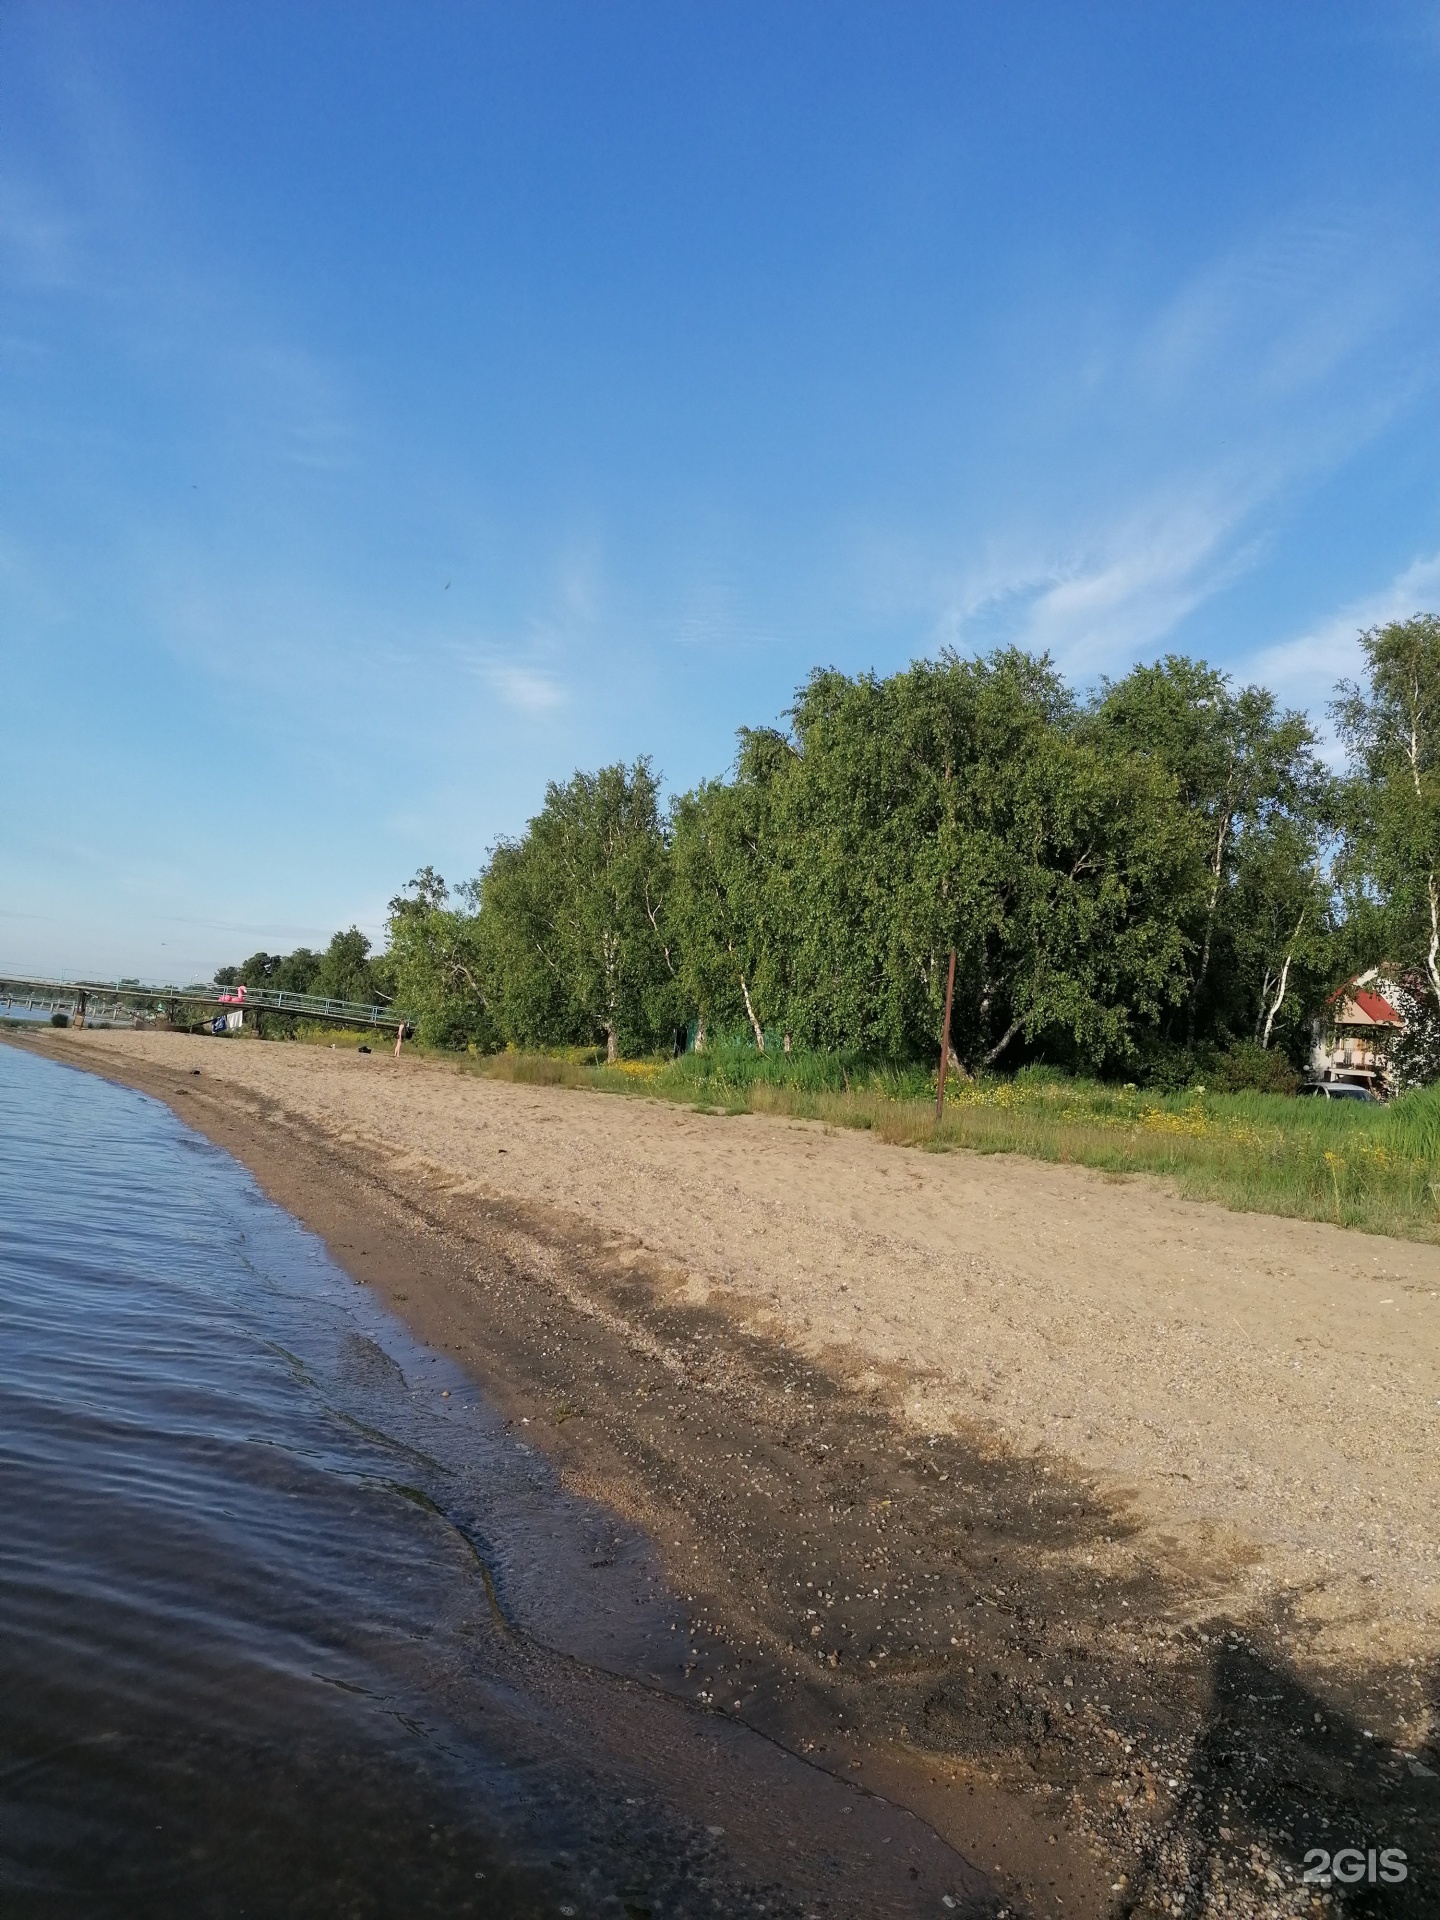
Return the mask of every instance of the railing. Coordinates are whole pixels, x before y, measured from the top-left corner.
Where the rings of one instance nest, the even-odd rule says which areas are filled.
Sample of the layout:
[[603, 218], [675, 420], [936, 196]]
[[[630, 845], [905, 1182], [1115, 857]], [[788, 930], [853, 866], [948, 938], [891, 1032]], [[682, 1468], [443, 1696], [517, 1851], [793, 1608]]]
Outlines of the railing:
[[400, 1029], [412, 1023], [406, 1011], [392, 1004], [363, 1003], [272, 988], [242, 986], [224, 987], [209, 983], [181, 987], [126, 981], [56, 980], [0, 975], [0, 1005], [25, 1005], [29, 1010], [67, 1009], [91, 1017], [144, 1010], [170, 1015], [182, 1005], [214, 1007], [226, 1011], [271, 1012], [347, 1026]]
[[282, 1012], [315, 1019], [332, 1019], [352, 1023], [361, 1021], [368, 1026], [397, 1026], [406, 1022], [407, 1016], [392, 1005], [355, 1003], [326, 997], [270, 988], [247, 986], [215, 989], [218, 1004], [233, 1009]]

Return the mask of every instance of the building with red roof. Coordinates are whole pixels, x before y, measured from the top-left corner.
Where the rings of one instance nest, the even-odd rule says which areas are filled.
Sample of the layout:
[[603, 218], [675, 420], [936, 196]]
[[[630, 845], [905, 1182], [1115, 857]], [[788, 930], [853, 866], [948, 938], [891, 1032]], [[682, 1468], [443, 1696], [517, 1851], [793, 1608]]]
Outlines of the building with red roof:
[[1386, 994], [1395, 991], [1388, 976], [1396, 970], [1380, 965], [1353, 977], [1329, 996], [1323, 1013], [1315, 1022], [1310, 1066], [1314, 1079], [1364, 1085], [1379, 1093], [1389, 1091], [1388, 1065], [1391, 1048], [1406, 1028], [1403, 1018]]

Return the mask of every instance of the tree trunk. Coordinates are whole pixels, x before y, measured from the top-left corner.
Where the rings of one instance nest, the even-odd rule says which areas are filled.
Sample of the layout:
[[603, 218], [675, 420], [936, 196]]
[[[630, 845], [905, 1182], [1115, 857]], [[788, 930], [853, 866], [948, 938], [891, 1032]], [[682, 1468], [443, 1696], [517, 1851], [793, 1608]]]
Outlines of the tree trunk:
[[1200, 963], [1190, 997], [1188, 1009], [1186, 1046], [1193, 1044], [1198, 998], [1207, 974], [1211, 955], [1213, 931], [1224, 868], [1224, 850], [1231, 818], [1228, 813], [1221, 820], [1211, 866], [1212, 877]]
[[941, 1044], [937, 1083], [936, 1116], [937, 1128], [942, 1119], [949, 1060], [953, 1050], [951, 1038], [954, 986], [956, 970], [956, 949], [952, 946], [949, 953], [947, 980], [942, 1021]]
[[[1304, 923], [1305, 915], [1303, 910], [1293, 935], [1290, 948], [1286, 953], [1280, 974], [1276, 994], [1265, 1018], [1261, 1047], [1268, 1050], [1274, 1020], [1286, 996], [1288, 977], [1293, 957], [1294, 945], [1298, 940]], [[1268, 992], [1269, 980], [1267, 972], [1266, 992]]]
[[986, 1066], [992, 1065], [1021, 1029], [1022, 1021], [1016, 1018], [1010, 1025], [1005, 1033], [993, 1048], [984, 1054], [982, 1063]]
[[748, 987], [743, 975], [740, 975], [740, 983], [747, 1013], [750, 1022], [758, 1052], [763, 1055], [765, 1048], [763, 1032], [754, 1010]]
[[619, 1058], [618, 1029], [618, 1010], [619, 1002], [618, 979], [619, 939], [612, 931], [602, 935], [602, 951], [605, 973], [607, 1018], [605, 1022], [607, 1066], [616, 1064]]
[[1253, 1037], [1255, 1044], [1264, 1045], [1262, 1034], [1266, 1028], [1267, 1023], [1266, 1014], [1274, 977], [1267, 965], [1262, 984], [1258, 1005]]
[[706, 1051], [706, 1017], [703, 1008], [698, 1015], [694, 1051], [698, 1054]]
[[1274, 1020], [1286, 996], [1287, 985], [1292, 956], [1287, 953], [1280, 973], [1276, 995], [1266, 1015], [1261, 1043], [1263, 1049], [1268, 1049]]

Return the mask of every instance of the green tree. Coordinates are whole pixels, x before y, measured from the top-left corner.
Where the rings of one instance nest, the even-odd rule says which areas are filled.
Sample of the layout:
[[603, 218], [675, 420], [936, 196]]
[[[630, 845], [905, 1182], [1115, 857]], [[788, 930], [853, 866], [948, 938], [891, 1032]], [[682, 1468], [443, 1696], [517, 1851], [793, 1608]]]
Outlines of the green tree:
[[1367, 666], [1366, 684], [1340, 683], [1332, 711], [1350, 756], [1352, 778], [1348, 792], [1347, 878], [1377, 892], [1399, 959], [1419, 964], [1440, 1007], [1440, 616], [1419, 613], [1408, 620], [1371, 629], [1359, 635]]
[[1018, 1036], [1097, 1066], [1133, 1056], [1138, 1028], [1153, 1024], [1185, 989], [1187, 945], [1183, 926], [1193, 875], [1191, 836], [1164, 771], [1134, 755], [1106, 755], [1090, 744], [1051, 730], [1016, 769], [1003, 842], [1007, 858], [994, 886], [982, 957], [989, 997], [980, 1059], [994, 1064]]
[[[1185, 1001], [1187, 1044], [1194, 1039], [1203, 1014], [1217, 945], [1231, 924], [1228, 907], [1245, 836], [1281, 814], [1312, 816], [1324, 787], [1313, 730], [1303, 714], [1280, 710], [1272, 693], [1254, 685], [1235, 692], [1228, 677], [1203, 663], [1172, 654], [1154, 665], [1137, 667], [1120, 682], [1106, 682], [1087, 717], [1086, 732], [1097, 741], [1155, 759], [1175, 780], [1179, 797], [1191, 820], [1206, 879], [1190, 929], [1194, 953]], [[1211, 1005], [1212, 1024], [1223, 1018], [1223, 994]]]
[[792, 708], [793, 736], [745, 735], [734, 784], [707, 786], [676, 809], [675, 851], [682, 976], [701, 1006], [745, 1005], [754, 1029], [774, 1019], [807, 1044], [897, 1056], [928, 1054], [936, 1041], [949, 947], [958, 952], [955, 1046], [975, 1066], [999, 1061], [1016, 1042], [1054, 1040], [1091, 1061], [1128, 1052], [1135, 1020], [1151, 1018], [1181, 989], [1191, 840], [1170, 776], [1131, 753], [1106, 753], [1074, 737], [1072, 700], [1049, 663], [1011, 650], [978, 662], [949, 655], [885, 679], [813, 674]]
[[335, 934], [321, 957], [310, 987], [302, 990], [331, 999], [373, 1004], [380, 998], [370, 957], [371, 941], [353, 924], [349, 929]]
[[1278, 815], [1244, 836], [1234, 884], [1231, 937], [1239, 975], [1253, 1015], [1252, 1039], [1262, 1049], [1268, 1049], [1278, 1032], [1297, 1043], [1303, 1021], [1325, 979], [1333, 952], [1331, 887], [1322, 867], [1316, 822], [1303, 817]]
[[418, 1037], [434, 1046], [473, 1046], [486, 1051], [496, 1044], [497, 1030], [491, 1011], [480, 918], [474, 909], [478, 882], [459, 888], [460, 907], [450, 906], [451, 890], [433, 867], [427, 866], [389, 904], [387, 960], [396, 1001], [416, 1019]]
[[309, 993], [320, 991], [316, 984], [325, 957], [311, 948], [299, 947], [286, 956], [273, 956], [277, 964], [268, 979], [264, 983], [286, 992]]
[[227, 985], [242, 984], [302, 993], [312, 991], [324, 957], [313, 950], [301, 947], [286, 955], [258, 951], [237, 966], [219, 968], [215, 975], [216, 984]]
[[671, 857], [659, 809], [658, 785], [646, 758], [630, 767], [612, 766], [547, 788], [545, 804], [519, 841], [498, 845], [480, 883], [481, 935], [498, 988], [498, 1021], [505, 1036], [532, 1043], [603, 1038], [608, 1061], [616, 1061], [624, 1048], [653, 1046], [675, 1023], [680, 1003], [666, 909]]
[[885, 679], [826, 671], [813, 674], [793, 706], [794, 754], [775, 799], [776, 848], [767, 921], [784, 951], [765, 971], [783, 985], [787, 1025], [813, 1044], [900, 1056], [929, 1051], [937, 1033], [948, 949], [953, 943], [961, 955], [958, 1032], [970, 1013], [983, 1031], [996, 1012], [986, 965], [1008, 858], [1005, 840], [1014, 767], [1069, 712], [1069, 697], [1050, 664], [1011, 650], [977, 662], [951, 654]]
[[759, 1051], [766, 1049], [762, 1013], [778, 1011], [784, 981], [776, 962], [784, 946], [769, 918], [776, 899], [771, 872], [775, 849], [775, 796], [794, 756], [788, 742], [772, 731], [743, 731], [734, 781], [710, 781], [673, 802], [671, 813], [672, 883], [666, 921], [673, 930], [677, 975], [685, 1000], [698, 1014], [696, 1047], [704, 1050], [707, 1034], [748, 1023]]

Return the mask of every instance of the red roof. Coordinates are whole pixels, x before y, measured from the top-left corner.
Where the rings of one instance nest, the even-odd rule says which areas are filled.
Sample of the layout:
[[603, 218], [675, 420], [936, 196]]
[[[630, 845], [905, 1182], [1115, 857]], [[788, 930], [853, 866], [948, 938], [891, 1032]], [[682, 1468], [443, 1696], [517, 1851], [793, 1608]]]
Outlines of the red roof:
[[1358, 989], [1351, 996], [1355, 1004], [1369, 1019], [1377, 1024], [1402, 1025], [1400, 1017], [1393, 1007], [1380, 995], [1368, 989]]

